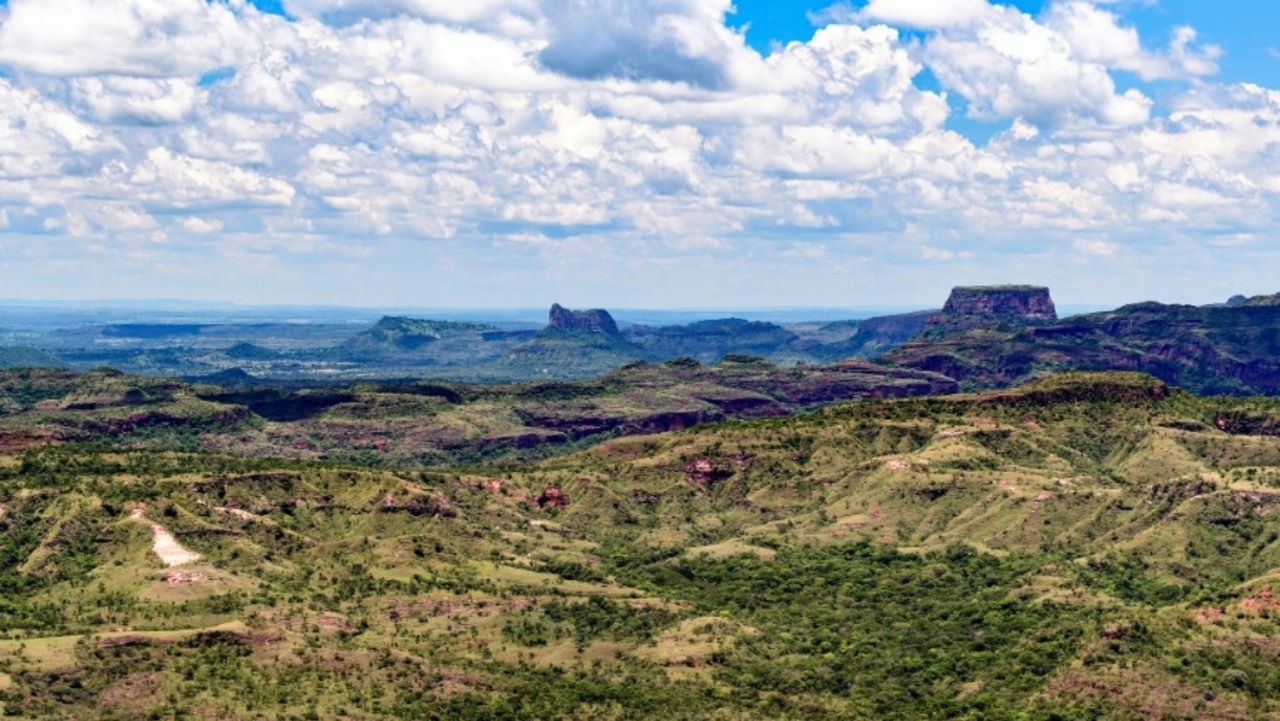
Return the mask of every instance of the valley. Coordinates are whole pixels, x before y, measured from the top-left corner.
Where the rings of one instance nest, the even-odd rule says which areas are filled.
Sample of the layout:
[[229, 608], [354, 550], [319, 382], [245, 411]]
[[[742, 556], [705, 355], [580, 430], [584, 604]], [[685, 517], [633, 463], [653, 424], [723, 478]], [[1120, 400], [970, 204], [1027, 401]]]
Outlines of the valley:
[[[621, 437], [532, 463], [503, 459], [431, 467], [182, 448], [154, 430], [83, 425], [80, 437], [50, 440], [46, 424], [17, 431], [14, 421], [36, 410], [11, 411], [0, 468], [3, 709], [10, 716], [38, 718], [589, 718], [1268, 718], [1279, 711], [1274, 641], [1280, 547], [1272, 515], [1280, 505], [1280, 401], [1197, 397], [1140, 374], [1067, 374], [1009, 390], [837, 403], [794, 415], [733, 420], [663, 433]], [[26, 379], [25, 398], [54, 392], [48, 380]], [[191, 556], [162, 557], [162, 531]], [[208, 426], [192, 431], [201, 446], [224, 430]], [[143, 394], [161, 391], [130, 378]]]
[[[737, 319], [667, 327], [620, 327], [608, 312], [553, 308], [543, 330], [395, 317], [308, 349], [275, 349], [240, 338], [220, 352], [241, 365], [198, 376], [136, 374], [109, 367], [0, 369], [0, 711], [13, 718], [864, 719], [1262, 719], [1280, 716], [1280, 574], [1280, 401], [1273, 394], [1269, 340], [1280, 325], [1266, 297], [1207, 307], [1140, 305], [1059, 320], [1047, 290], [1028, 285], [957, 289], [942, 310], [855, 321], [781, 325]], [[318, 380], [270, 373], [308, 353], [341, 353], [359, 371]], [[231, 329], [133, 327], [108, 332], [184, 339], [171, 357], [187, 363], [193, 337]], [[17, 366], [58, 350], [11, 351]], [[420, 372], [457, 366], [471, 381]], [[491, 358], [472, 354], [487, 342], [505, 349]]]

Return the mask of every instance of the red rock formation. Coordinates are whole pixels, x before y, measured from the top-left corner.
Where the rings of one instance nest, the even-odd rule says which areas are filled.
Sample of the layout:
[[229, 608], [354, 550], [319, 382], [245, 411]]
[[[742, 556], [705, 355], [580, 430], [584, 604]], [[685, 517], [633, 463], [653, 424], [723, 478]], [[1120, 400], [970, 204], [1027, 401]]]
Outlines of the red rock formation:
[[1056, 308], [1050, 296], [1049, 289], [1044, 287], [1021, 285], [1008, 286], [958, 287], [953, 289], [941, 313], [930, 318], [926, 326], [947, 328], [968, 327], [994, 322], [1045, 323], [1057, 320]]

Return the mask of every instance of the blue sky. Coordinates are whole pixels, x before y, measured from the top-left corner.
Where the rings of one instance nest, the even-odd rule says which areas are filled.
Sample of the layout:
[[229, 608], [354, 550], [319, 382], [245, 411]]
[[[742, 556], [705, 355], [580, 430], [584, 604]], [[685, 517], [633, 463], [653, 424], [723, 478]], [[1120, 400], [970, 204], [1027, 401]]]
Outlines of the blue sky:
[[0, 0], [0, 272], [8, 295], [47, 299], [180, 298], [245, 302], [458, 307], [568, 305], [663, 307], [936, 305], [953, 284], [1043, 282], [1068, 306], [1151, 299], [1199, 303], [1274, 291], [1275, 228], [1280, 213], [1280, 16], [1254, 2], [1051, 0], [864, 0], [811, 6], [768, 0], [727, 0], [254, 0], [248, 7], [237, 0]]

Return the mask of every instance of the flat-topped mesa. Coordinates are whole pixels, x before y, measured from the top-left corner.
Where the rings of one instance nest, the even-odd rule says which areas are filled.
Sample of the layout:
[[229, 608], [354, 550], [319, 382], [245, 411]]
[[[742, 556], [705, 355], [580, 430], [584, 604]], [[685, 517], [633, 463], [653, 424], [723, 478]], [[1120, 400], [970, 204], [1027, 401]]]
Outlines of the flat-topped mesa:
[[992, 322], [1009, 322], [1031, 324], [1047, 323], [1057, 320], [1056, 309], [1047, 287], [1026, 285], [1002, 285], [995, 286], [955, 287], [952, 291], [941, 313], [930, 319], [929, 326], [967, 326]]
[[557, 303], [552, 305], [549, 314], [549, 323], [551, 328], [564, 331], [595, 333], [617, 337], [620, 333], [615, 321], [607, 311], [602, 309], [594, 309], [575, 311], [564, 308]]

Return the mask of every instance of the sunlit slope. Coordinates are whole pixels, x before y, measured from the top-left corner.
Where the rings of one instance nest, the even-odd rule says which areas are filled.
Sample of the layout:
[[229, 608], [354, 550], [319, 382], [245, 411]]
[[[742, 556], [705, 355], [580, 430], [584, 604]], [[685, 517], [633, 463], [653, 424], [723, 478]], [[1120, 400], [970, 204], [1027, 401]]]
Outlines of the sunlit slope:
[[1082, 373], [988, 394], [847, 403], [792, 417], [735, 421], [664, 434], [620, 438], [571, 455], [542, 461], [423, 471], [58, 443], [0, 454], [0, 697], [7, 713], [20, 718], [134, 718], [153, 714], [213, 718], [1135, 718], [1269, 718], [1280, 709], [1273, 615], [1280, 609], [1280, 550], [1273, 513], [1280, 498], [1280, 405], [1265, 400], [1195, 398], [1142, 375]]

